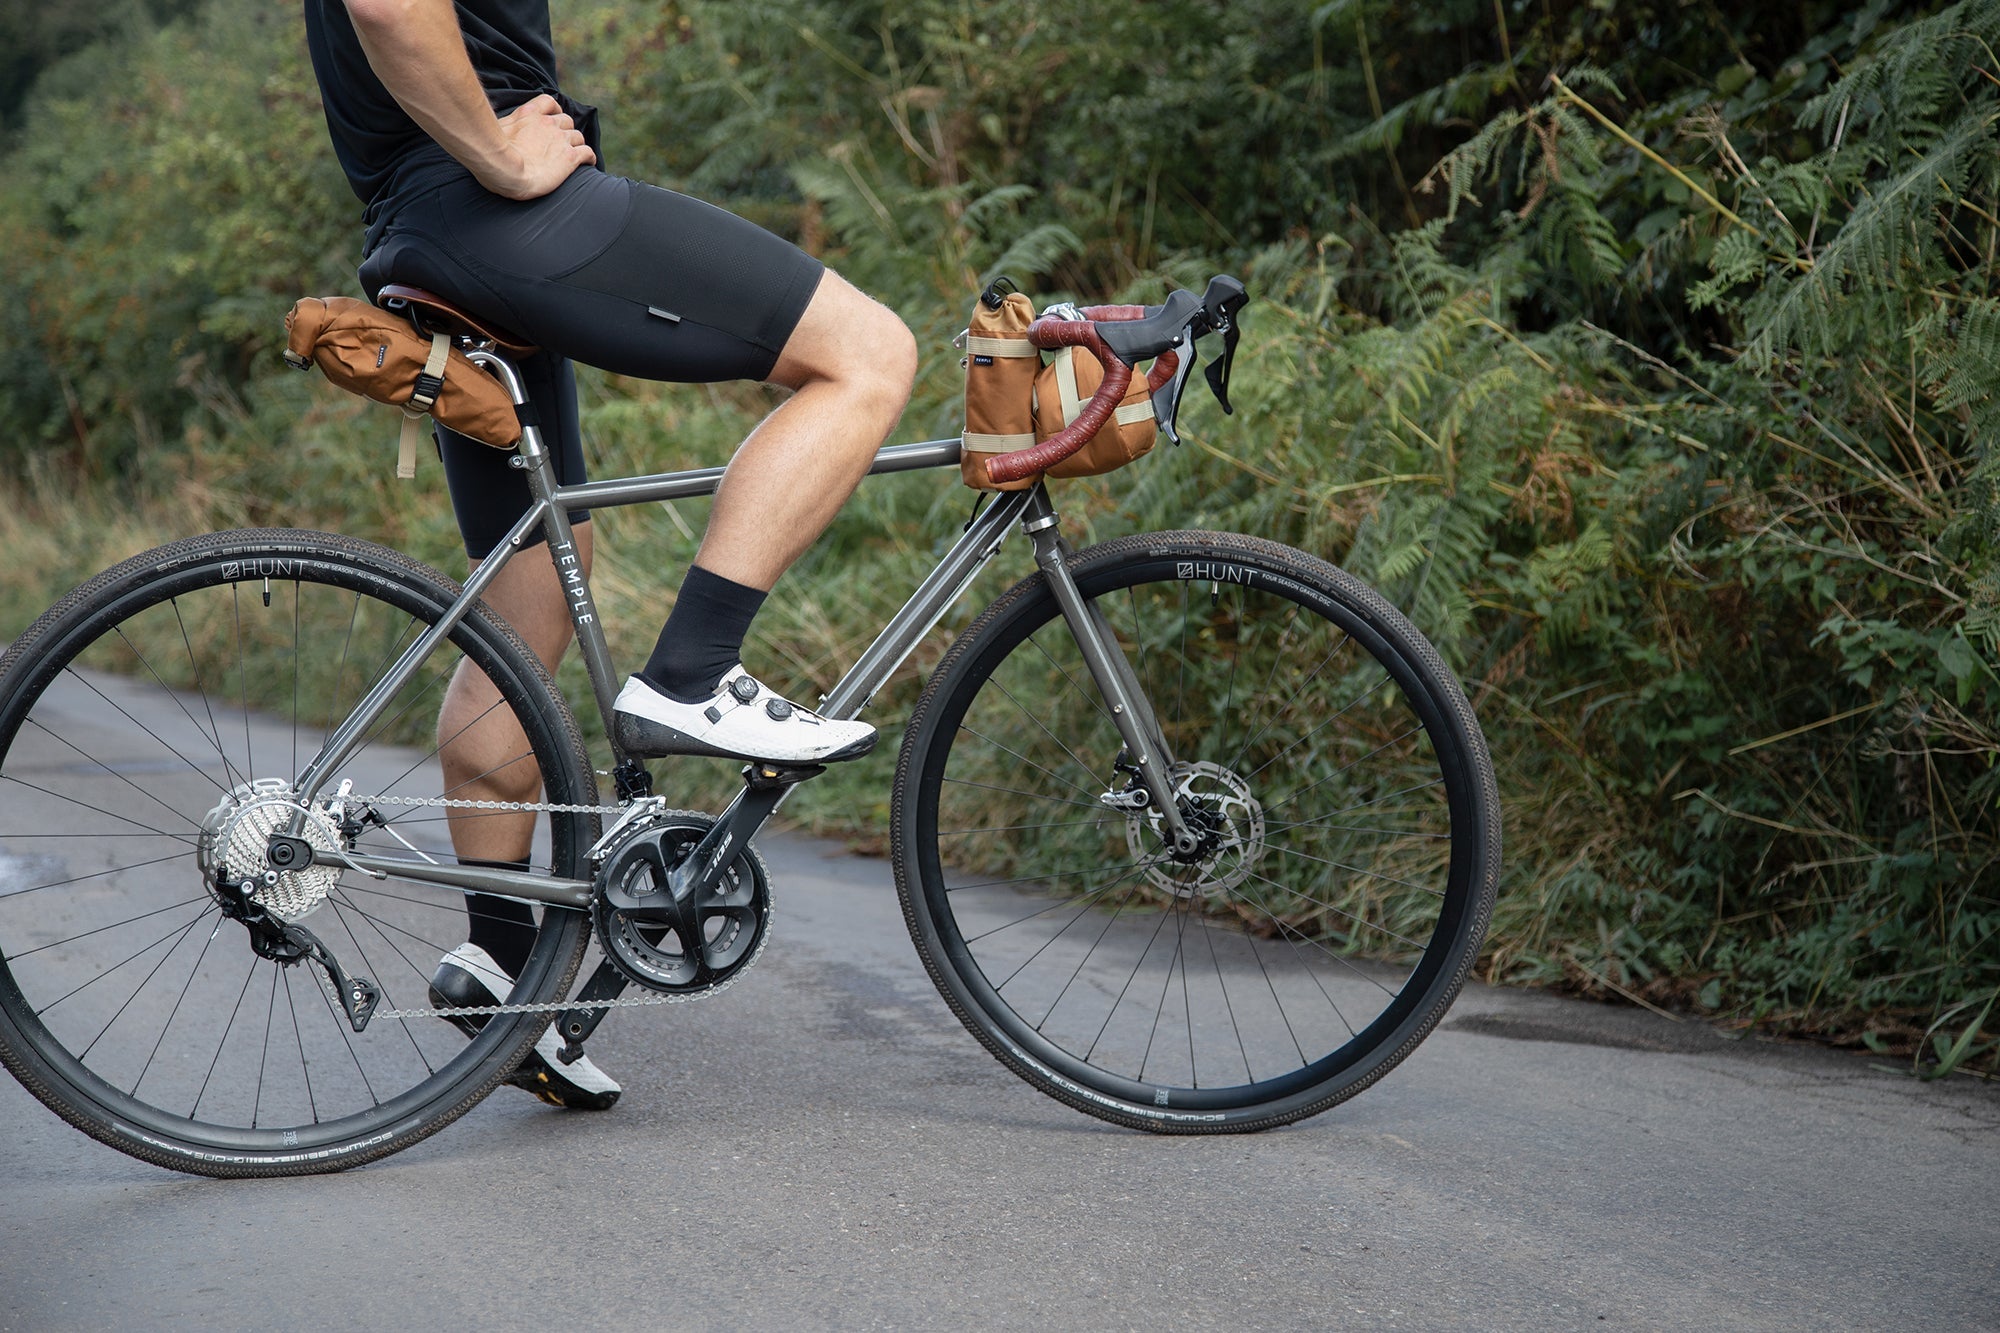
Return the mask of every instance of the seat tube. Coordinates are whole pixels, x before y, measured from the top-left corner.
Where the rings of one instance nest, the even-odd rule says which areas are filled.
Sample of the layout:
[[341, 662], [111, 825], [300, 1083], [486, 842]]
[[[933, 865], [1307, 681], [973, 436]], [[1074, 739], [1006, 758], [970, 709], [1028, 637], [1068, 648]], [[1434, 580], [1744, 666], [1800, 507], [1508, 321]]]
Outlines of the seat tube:
[[[557, 502], [552, 460], [544, 447], [539, 426], [524, 423], [521, 439], [509, 464], [524, 472], [531, 495], [543, 504], [543, 530], [573, 625], [578, 648], [598, 702], [602, 718], [611, 718], [617, 683], [607, 641], [575, 540], [567, 509]], [[526, 390], [516, 368], [504, 358], [484, 352], [471, 354], [473, 360], [495, 373], [507, 387], [516, 408], [528, 406]], [[525, 545], [527, 534], [518, 530], [509, 537], [516, 550]]]
[[1083, 596], [1069, 568], [1070, 549], [1060, 536], [1056, 514], [1042, 491], [1031, 505], [1022, 526], [1034, 544], [1036, 562], [1042, 571], [1128, 751], [1129, 758], [1160, 815], [1170, 842], [1179, 848], [1191, 848], [1199, 841], [1184, 821], [1175, 799], [1170, 773], [1172, 758], [1152, 707], [1109, 626], [1094, 604]]

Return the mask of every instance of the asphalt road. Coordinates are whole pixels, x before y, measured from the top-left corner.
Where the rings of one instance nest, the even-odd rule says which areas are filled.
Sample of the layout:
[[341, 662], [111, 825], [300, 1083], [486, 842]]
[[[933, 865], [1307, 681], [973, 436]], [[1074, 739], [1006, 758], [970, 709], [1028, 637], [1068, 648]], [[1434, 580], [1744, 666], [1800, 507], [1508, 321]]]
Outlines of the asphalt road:
[[[752, 974], [712, 1001], [616, 1013], [591, 1044], [593, 1057], [625, 1085], [622, 1103], [606, 1115], [564, 1114], [505, 1087], [450, 1129], [387, 1161], [338, 1176], [226, 1183], [178, 1176], [100, 1147], [0, 1078], [0, 1330], [186, 1327], [709, 1328], [766, 1327], [1628, 1329], [2000, 1329], [2000, 1086], [1964, 1078], [1926, 1085], [1853, 1054], [1725, 1039], [1699, 1026], [1528, 993], [1469, 990], [1440, 1031], [1377, 1087], [1312, 1121], [1257, 1136], [1163, 1139], [1110, 1127], [1041, 1097], [989, 1058], [933, 993], [904, 931], [887, 865], [823, 843], [781, 836], [763, 841], [776, 883], [774, 942]], [[57, 729], [105, 724], [108, 712], [78, 690], [81, 715]]]
[[0, 1329], [299, 1326], [672, 1328], [815, 1327], [1689, 1328], [2000, 1328], [2000, 1088], [1965, 1079], [1929, 1086], [1838, 1052], [1724, 1040], [1699, 1027], [1532, 994], [1472, 990], [1430, 1042], [1379, 1086], [1316, 1120], [1261, 1136], [1167, 1140], [1111, 1128], [1042, 1098], [991, 1061], [936, 999], [903, 933], [886, 865], [797, 838], [766, 846], [781, 896], [774, 944], [751, 977], [711, 1002], [616, 1014], [591, 1048], [627, 1091], [607, 1115], [556, 1112], [506, 1088], [447, 1131], [388, 1161], [339, 1176], [237, 1183], [187, 1179], [125, 1158], [71, 1130], [7, 1079], [0, 1099]]

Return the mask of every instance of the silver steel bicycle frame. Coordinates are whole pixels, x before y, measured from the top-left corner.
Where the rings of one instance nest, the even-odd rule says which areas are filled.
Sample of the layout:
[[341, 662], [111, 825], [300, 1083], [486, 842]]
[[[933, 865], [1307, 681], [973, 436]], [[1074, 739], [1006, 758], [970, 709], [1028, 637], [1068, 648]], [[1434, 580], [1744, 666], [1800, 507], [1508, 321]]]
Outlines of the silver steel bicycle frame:
[[[1034, 541], [1037, 563], [1051, 583], [1056, 599], [1171, 837], [1186, 835], [1166, 775], [1171, 762], [1161, 731], [1114, 636], [1074, 584], [1046, 488], [1039, 484], [1027, 490], [1002, 493], [978, 512], [948, 552], [821, 703], [821, 712], [840, 720], [854, 718], [958, 599], [1018, 520]], [[510, 464], [524, 471], [533, 501], [502, 543], [468, 575], [459, 598], [395, 662], [298, 776], [295, 797], [301, 807], [311, 804], [334, 771], [353, 753], [388, 704], [462, 620], [538, 528], [565, 585], [579, 649], [603, 719], [608, 723], [619, 684], [567, 515], [572, 507], [609, 508], [712, 495], [726, 469], [710, 468], [556, 486], [538, 427], [527, 425]], [[346, 854], [336, 859], [360, 871], [573, 908], [589, 905], [592, 883], [489, 868], [413, 862], [364, 854]], [[869, 476], [954, 465], [960, 458], [961, 442], [956, 438], [883, 447], [869, 471]], [[528, 402], [522, 381], [510, 361], [476, 350], [468, 355], [505, 382], [517, 406]], [[302, 809], [287, 832], [298, 837], [305, 817]], [[612, 739], [616, 761], [627, 759]]]

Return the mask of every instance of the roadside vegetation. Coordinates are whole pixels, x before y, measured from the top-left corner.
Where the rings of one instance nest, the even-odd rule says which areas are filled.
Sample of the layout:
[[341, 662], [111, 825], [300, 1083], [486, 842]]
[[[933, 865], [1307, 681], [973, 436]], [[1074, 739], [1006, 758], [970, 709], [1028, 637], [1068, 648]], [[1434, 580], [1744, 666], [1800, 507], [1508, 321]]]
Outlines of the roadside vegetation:
[[[1703, 0], [1492, 0], [976, 5], [957, 0], [579, 0], [556, 8], [568, 84], [607, 109], [607, 166], [721, 201], [809, 247], [903, 314], [928, 350], [906, 438], [955, 434], [956, 333], [982, 278], [1006, 271], [1039, 296], [1146, 300], [1231, 270], [1254, 292], [1231, 419], [1190, 397], [1191, 444], [1061, 494], [1094, 537], [1160, 525], [1236, 527], [1306, 546], [1378, 585], [1442, 646], [1465, 679], [1493, 746], [1506, 804], [1508, 871], [1484, 973], [1763, 1030], [1869, 1045], [1927, 1073], [2000, 1071], [2000, 399], [2000, 2], [1720, 5]], [[124, 554], [218, 524], [330, 526], [463, 566], [438, 471], [393, 480], [393, 419], [281, 366], [281, 315], [298, 294], [353, 292], [359, 215], [328, 149], [295, 11], [244, 0], [152, 5], [93, 0], [16, 37], [37, 63], [0, 69], [0, 467], [8, 473], [0, 628], [15, 633], [61, 589]], [[969, 509], [971, 497], [932, 474], [874, 482], [760, 620], [757, 657], [798, 688], [829, 684]], [[585, 422], [600, 473], [721, 460], [769, 401], [754, 387], [687, 390], [591, 376]], [[626, 660], [644, 652], [705, 515], [698, 505], [608, 515], [600, 594]], [[790, 814], [864, 844], [881, 836], [894, 735], [866, 770], [808, 788]]]

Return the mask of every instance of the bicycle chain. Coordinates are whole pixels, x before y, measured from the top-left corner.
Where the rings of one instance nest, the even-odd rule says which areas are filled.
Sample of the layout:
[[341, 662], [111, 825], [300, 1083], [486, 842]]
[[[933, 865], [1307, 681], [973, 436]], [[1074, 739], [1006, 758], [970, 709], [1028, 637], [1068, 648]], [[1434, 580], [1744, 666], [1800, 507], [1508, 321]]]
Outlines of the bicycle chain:
[[382, 796], [360, 796], [351, 794], [339, 799], [357, 804], [490, 810], [508, 812], [565, 813], [612, 815], [620, 813], [623, 807], [614, 805], [587, 805], [490, 801], [460, 798], [429, 798]]
[[687, 1002], [707, 997], [716, 991], [705, 991], [698, 994], [687, 995], [653, 994], [637, 998], [622, 997], [591, 1001], [581, 1000], [508, 1005], [381, 1010], [372, 1016], [372, 1020], [393, 1020], [417, 1018], [447, 1018], [481, 1016], [485, 1017], [527, 1013], [562, 1013], [567, 1011], [638, 1007]]
[[[561, 1013], [570, 1011], [652, 1006], [684, 1002], [706, 997], [711, 991], [693, 995], [656, 993], [641, 997], [483, 1006], [379, 1010], [372, 1018], [379, 1020], [401, 1020], [419, 1018], [487, 1017], [526, 1013]], [[384, 805], [519, 812], [617, 815], [623, 807], [490, 801], [461, 798], [434, 798], [349, 795], [342, 799], [361, 805]]]

